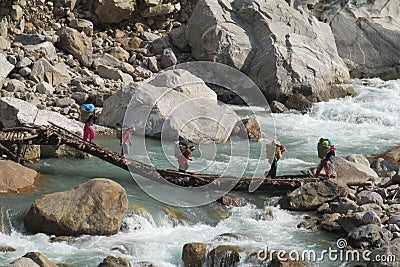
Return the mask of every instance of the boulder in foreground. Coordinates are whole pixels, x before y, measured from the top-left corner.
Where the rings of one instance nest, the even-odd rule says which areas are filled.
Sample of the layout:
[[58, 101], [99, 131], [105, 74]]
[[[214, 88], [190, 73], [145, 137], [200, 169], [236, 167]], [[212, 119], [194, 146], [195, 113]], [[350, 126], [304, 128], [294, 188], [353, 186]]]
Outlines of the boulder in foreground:
[[322, 182], [310, 183], [305, 185], [295, 190], [286, 196], [282, 198], [279, 202], [282, 208], [290, 210], [302, 210], [300, 211], [314, 210], [324, 203], [328, 202], [340, 197], [346, 197], [348, 194], [348, 187], [341, 185], [329, 180], [321, 181]]
[[17, 193], [28, 190], [34, 188], [35, 181], [39, 174], [34, 170], [28, 168], [9, 160], [0, 160], [0, 193]]
[[122, 186], [112, 180], [101, 178], [96, 178], [78, 186], [69, 191], [61, 192], [45, 195], [35, 201], [32, 205], [24, 221], [26, 227], [33, 232], [40, 232], [48, 234], [71, 236], [76, 236], [84, 234], [93, 235], [110, 235], [118, 232], [128, 207], [128, 202], [125, 190]]

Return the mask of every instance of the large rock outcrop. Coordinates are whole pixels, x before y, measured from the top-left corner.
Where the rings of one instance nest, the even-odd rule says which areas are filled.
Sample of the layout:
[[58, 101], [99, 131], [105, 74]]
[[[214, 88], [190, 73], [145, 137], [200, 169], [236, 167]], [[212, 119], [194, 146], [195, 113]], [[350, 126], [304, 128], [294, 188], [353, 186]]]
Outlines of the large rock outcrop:
[[10, 97], [2, 97], [0, 100], [0, 127], [8, 128], [13, 127], [24, 125], [49, 125], [49, 122], [52, 122], [75, 133], [82, 134], [82, 128], [78, 124], [73, 121], [68, 119], [64, 116], [58, 113], [45, 110], [40, 110], [35, 106], [25, 101], [16, 98]]
[[266, 1], [256, 0], [229, 0], [225, 1], [199, 0], [195, 8], [186, 28], [186, 37], [192, 49], [192, 54], [196, 59], [224, 63], [241, 70], [248, 75], [260, 88], [268, 100], [277, 100], [285, 103], [289, 96], [297, 92], [305, 96], [310, 100], [326, 100], [348, 94], [351, 89], [346, 84], [349, 79], [349, 73], [344, 63], [337, 53], [334, 37], [328, 24], [319, 22], [316, 18], [304, 12], [300, 12], [291, 7], [283, 0]]
[[[174, 75], [178, 73], [182, 74], [185, 71], [180, 70], [171, 72], [169, 77], [163, 76], [157, 77], [152, 81], [145, 85], [132, 84], [131, 87], [121, 90], [105, 101], [103, 111], [100, 117], [100, 123], [106, 126], [113, 126], [118, 122], [122, 122], [125, 116], [125, 120], [130, 124], [134, 124], [139, 134], [144, 128], [146, 136], [170, 139], [176, 140], [180, 136], [187, 138], [195, 143], [206, 142], [222, 143], [227, 141], [236, 123], [239, 119], [235, 112], [217, 103], [216, 96], [201, 80], [188, 72], [182, 75]], [[168, 87], [157, 87], [150, 84], [162, 85], [164, 81]], [[192, 78], [192, 83], [187, 83], [188, 79]]]
[[36, 171], [23, 166], [12, 161], [6, 160], [0, 160], [0, 193], [17, 193], [28, 190], [33, 188], [38, 175]]
[[95, 235], [109, 235], [117, 233], [121, 226], [122, 220], [126, 213], [128, 206], [128, 200], [124, 188], [117, 183], [109, 179], [97, 178], [89, 181], [76, 187], [69, 191], [55, 193], [43, 196], [34, 202], [25, 218], [24, 223], [27, 228], [33, 232], [42, 232], [48, 234], [75, 236], [84, 234]]
[[324, 203], [328, 202], [340, 197], [346, 197], [348, 194], [348, 188], [345, 186], [336, 183], [332, 181], [327, 180], [327, 181], [312, 183], [307, 184], [295, 190], [286, 196], [280, 199], [279, 203], [282, 208], [290, 210], [300, 210], [304, 211], [309, 210], [313, 210], [317, 208]]
[[335, 39], [339, 55], [343, 58], [350, 71], [352, 77], [360, 78], [379, 77], [385, 79], [396, 79], [400, 77], [400, 55], [398, 52], [398, 42], [400, 38], [400, 10], [398, 0], [374, 0], [366, 1], [362, 0], [350, 1], [339, 1], [319, 0], [315, 1], [297, 0], [292, 4], [296, 7], [302, 6], [304, 10], [308, 11], [331, 26]]

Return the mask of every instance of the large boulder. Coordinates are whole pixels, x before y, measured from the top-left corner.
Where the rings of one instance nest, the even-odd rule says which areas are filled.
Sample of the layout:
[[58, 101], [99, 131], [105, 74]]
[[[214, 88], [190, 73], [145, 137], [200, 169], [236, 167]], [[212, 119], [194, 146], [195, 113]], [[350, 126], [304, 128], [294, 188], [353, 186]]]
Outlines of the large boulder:
[[190, 267], [201, 266], [205, 261], [207, 253], [207, 245], [203, 243], [188, 243], [184, 245], [182, 252], [182, 259], [186, 267]]
[[60, 38], [57, 46], [72, 54], [80, 63], [87, 67], [91, 66], [93, 60], [92, 56], [93, 52], [92, 43], [90, 38], [84, 34], [81, 33], [77, 30], [72, 28], [66, 27], [58, 29], [57, 34]]
[[7, 60], [6, 56], [2, 53], [0, 53], [0, 88], [2, 87], [9, 73], [14, 69], [14, 65], [13, 65], [9, 62]]
[[339, 183], [348, 184], [365, 182], [370, 180], [374, 181], [379, 178], [375, 171], [368, 166], [362, 162], [355, 163], [339, 157], [332, 157], [332, 161], [334, 165], [334, 169]]
[[[313, 2], [311, 12], [321, 20], [326, 22], [331, 26], [335, 39], [339, 55], [343, 58], [350, 70], [351, 76], [358, 78], [377, 77], [385, 79], [396, 79], [400, 77], [399, 69], [400, 55], [398, 52], [398, 41], [400, 38], [400, 12], [398, 0], [344, 1], [334, 1], [318, 0]], [[311, 2], [306, 0], [297, 2]]]
[[109, 235], [117, 233], [121, 227], [122, 221], [128, 208], [128, 200], [124, 188], [117, 183], [108, 179], [96, 178], [78, 186], [69, 191], [61, 192], [45, 195], [40, 198], [35, 200], [24, 220], [25, 225], [31, 232], [42, 232], [48, 234], [75, 236], [84, 234], [95, 235]]
[[309, 183], [297, 189], [290, 193], [286, 196], [280, 199], [279, 203], [282, 208], [290, 210], [300, 210], [304, 211], [311, 210], [315, 210], [324, 203], [328, 202], [340, 197], [346, 197], [348, 194], [348, 187], [341, 185], [329, 180], [324, 181], [313, 183]]
[[35, 187], [34, 185], [38, 175], [36, 171], [23, 166], [12, 161], [6, 160], [0, 160], [0, 193], [17, 193], [25, 191], [31, 189]]
[[[196, 143], [205, 142], [214, 142], [219, 143], [227, 141], [236, 123], [239, 119], [236, 113], [217, 103], [216, 97], [215, 93], [204, 84], [199, 78], [187, 72], [180, 70], [176, 70], [163, 73], [147, 84], [142, 86], [137, 84], [133, 84], [129, 87], [119, 91], [104, 102], [103, 109], [99, 121], [103, 125], [112, 127], [118, 122], [122, 122], [130, 102], [128, 120], [135, 125], [138, 133], [144, 129], [147, 136], [160, 138], [162, 132], [163, 138], [177, 139], [178, 135], [189, 139]], [[163, 85], [169, 87], [155, 87]]]
[[146, 136], [174, 140], [181, 136], [190, 140], [196, 143], [223, 143], [227, 141], [236, 123], [239, 119], [235, 112], [223, 106], [219, 105], [213, 100], [202, 98], [193, 98], [169, 88], [163, 87], [155, 87], [151, 85], [146, 85], [145, 88], [138, 88], [134, 89], [129, 107], [127, 113], [126, 121], [130, 124], [134, 124], [139, 131], [139, 133], [144, 129]]
[[74, 132], [78, 134], [82, 134], [82, 128], [78, 124], [62, 115], [58, 113], [50, 111], [44, 110], [40, 110], [34, 105], [22, 100], [16, 98], [10, 97], [2, 97], [0, 100], [0, 127], [8, 128], [25, 125], [37, 125], [35, 126], [49, 125], [49, 122], [52, 122], [70, 131]]
[[95, 15], [94, 18], [97, 22], [102, 24], [117, 23], [127, 19], [131, 19], [134, 9], [135, 11], [136, 0], [92, 0], [86, 2], [87, 7], [94, 12]]
[[349, 75], [347, 68], [337, 52], [334, 37], [328, 24], [320, 22], [314, 17], [304, 12], [300, 12], [291, 7], [283, 0], [264, 1], [260, 0], [229, 0], [225, 1], [199, 0], [187, 25], [185, 34], [189, 44], [192, 48], [192, 54], [196, 59], [224, 63], [241, 70], [249, 76], [260, 88], [269, 101], [276, 100], [284, 103], [293, 94], [297, 92], [305, 96], [310, 100], [327, 100], [331, 98], [344, 96], [351, 91], [348, 85]]
[[356, 228], [352, 230], [352, 231], [348, 233], [348, 243], [351, 247], [365, 249], [372, 248], [378, 248], [384, 245], [388, 245], [389, 241], [392, 239], [393, 235], [391, 232], [377, 225], [373, 224], [367, 224], [369, 225], [364, 225]]
[[104, 101], [103, 108], [101, 113], [99, 117], [99, 124], [109, 127], [114, 127], [116, 123], [121, 123], [123, 120], [128, 106], [134, 93], [134, 87], [132, 86], [117, 91], [116, 93]]

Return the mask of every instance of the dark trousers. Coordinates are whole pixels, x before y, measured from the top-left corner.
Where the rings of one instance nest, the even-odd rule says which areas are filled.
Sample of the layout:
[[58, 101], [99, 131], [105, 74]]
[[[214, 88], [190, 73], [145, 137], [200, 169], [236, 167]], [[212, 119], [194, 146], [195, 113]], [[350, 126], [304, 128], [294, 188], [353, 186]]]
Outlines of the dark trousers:
[[274, 159], [271, 165], [271, 168], [266, 176], [266, 177], [275, 178], [276, 178], [277, 166], [277, 160]]

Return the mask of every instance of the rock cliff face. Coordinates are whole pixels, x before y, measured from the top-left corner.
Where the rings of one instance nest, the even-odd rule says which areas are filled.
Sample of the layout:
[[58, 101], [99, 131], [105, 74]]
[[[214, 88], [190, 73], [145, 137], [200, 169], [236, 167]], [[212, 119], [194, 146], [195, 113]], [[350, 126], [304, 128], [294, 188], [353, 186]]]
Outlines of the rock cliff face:
[[400, 39], [400, 3], [396, 0], [373, 0], [367, 1], [359, 0], [351, 1], [341, 0], [337, 1], [321, 0], [314, 1], [300, 0], [292, 1], [292, 5], [298, 8], [300, 7], [314, 15], [320, 20], [330, 24], [333, 33], [340, 57], [342, 57], [349, 69], [352, 77], [360, 78], [377, 77], [385, 79], [398, 79], [400, 72], [400, 55], [398, 47], [398, 43]]
[[300, 93], [311, 100], [325, 100], [346, 95], [349, 91], [346, 84], [350, 76], [344, 63], [338, 55], [333, 35], [328, 25], [320, 22], [314, 17], [304, 12], [300, 12], [288, 6], [286, 2], [281, 0], [268, 1], [248, 0], [222, 1], [200, 0], [197, 5], [186, 27], [186, 37], [192, 48], [192, 54], [197, 59], [224, 63], [241, 70], [254, 80], [269, 100], [286, 101], [291, 94]]

